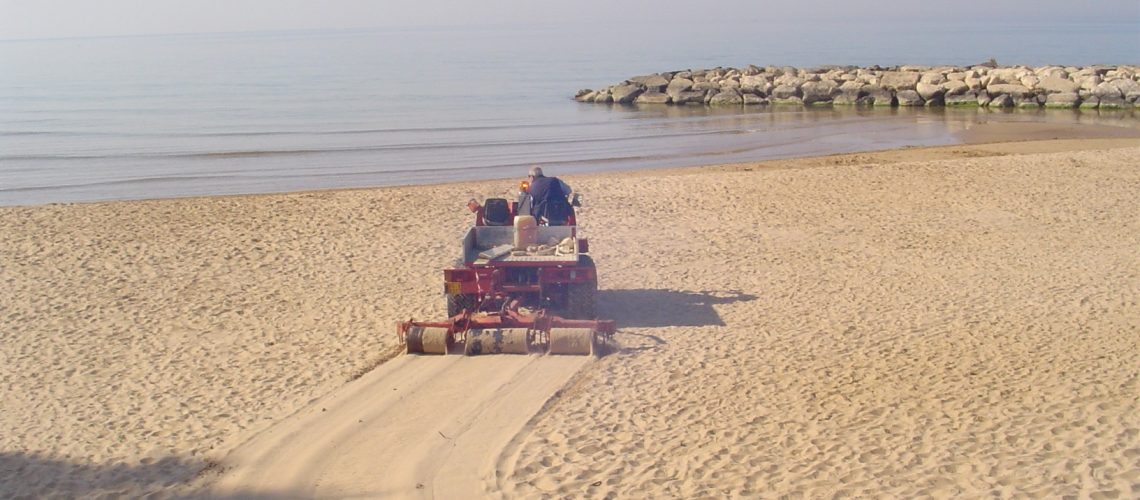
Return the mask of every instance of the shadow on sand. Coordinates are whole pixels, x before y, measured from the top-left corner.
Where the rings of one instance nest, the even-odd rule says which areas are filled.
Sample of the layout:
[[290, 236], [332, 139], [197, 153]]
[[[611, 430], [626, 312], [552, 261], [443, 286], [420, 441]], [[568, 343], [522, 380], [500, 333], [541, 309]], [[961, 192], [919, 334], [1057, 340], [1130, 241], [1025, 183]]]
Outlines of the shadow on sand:
[[685, 327], [724, 326], [725, 324], [713, 306], [721, 304], [755, 300], [756, 296], [738, 291], [715, 292], [709, 291], [693, 292], [652, 289], [627, 289], [623, 290], [598, 290], [599, 317], [616, 320], [618, 327], [647, 328], [677, 326]]
[[187, 461], [173, 457], [166, 457], [147, 464], [128, 465], [123, 463], [91, 464], [51, 458], [19, 452], [0, 452], [0, 497], [33, 498], [48, 496], [76, 497], [109, 495], [114, 496], [130, 496], [162, 490], [188, 481], [208, 466], [205, 462]]
[[[725, 324], [713, 306], [719, 304], [756, 300], [756, 296], [737, 291], [719, 292], [690, 292], [671, 290], [641, 289], [598, 290], [599, 317], [615, 320], [619, 328], [701, 327], [708, 326], [724, 326]], [[639, 338], [630, 345], [621, 345], [616, 352], [630, 353], [655, 349], [666, 344], [665, 340], [655, 334], [625, 331], [625, 335]]]
[[205, 461], [166, 457], [144, 464], [129, 465], [124, 463], [90, 464], [17, 452], [0, 452], [0, 498], [68, 498], [87, 497], [134, 498], [157, 494], [163, 498], [232, 498], [272, 500], [297, 497], [287, 492], [233, 492], [220, 495], [204, 491], [194, 491], [188, 485], [200, 474], [216, 475], [219, 471]]

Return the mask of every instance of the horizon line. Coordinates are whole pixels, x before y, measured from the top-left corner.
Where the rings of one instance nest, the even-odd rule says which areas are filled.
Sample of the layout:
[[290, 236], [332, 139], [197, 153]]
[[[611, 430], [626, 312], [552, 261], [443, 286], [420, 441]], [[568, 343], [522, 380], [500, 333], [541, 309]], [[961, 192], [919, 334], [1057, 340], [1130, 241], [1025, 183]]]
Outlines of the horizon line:
[[[0, 38], [0, 42], [24, 42], [100, 39], [224, 35], [233, 35], [335, 32], [407, 31], [441, 29], [489, 29], [521, 26], [539, 27], [568, 26], [564, 24], [515, 21], [516, 22], [473, 24], [437, 24], [342, 27], [321, 27], [275, 28], [243, 30], [159, 32], [151, 33], [97, 34]], [[1124, 19], [1106, 19], [1066, 20], [1062, 22], [1043, 20], [970, 20], [965, 19], [956, 21], [915, 19], [906, 19], [905, 23], [914, 25], [943, 24], [960, 24], [981, 25], [1004, 24], [1009, 26], [1062, 25], [1080, 26], [1085, 25], [1117, 25], [1136, 26], [1132, 20]], [[804, 20], [795, 20], [796, 24], [826, 25], [831, 24], [847, 24], [849, 20]], [[662, 25], [682, 24], [691, 25], [704, 23], [700, 21], [661, 21], [639, 20]], [[763, 22], [763, 19], [751, 20], [731, 21], [730, 24], [741, 23]], [[638, 24], [638, 20], [622, 20], [619, 24]], [[592, 22], [583, 24], [588, 26], [597, 24]], [[1140, 27], [1136, 32], [1140, 35]]]

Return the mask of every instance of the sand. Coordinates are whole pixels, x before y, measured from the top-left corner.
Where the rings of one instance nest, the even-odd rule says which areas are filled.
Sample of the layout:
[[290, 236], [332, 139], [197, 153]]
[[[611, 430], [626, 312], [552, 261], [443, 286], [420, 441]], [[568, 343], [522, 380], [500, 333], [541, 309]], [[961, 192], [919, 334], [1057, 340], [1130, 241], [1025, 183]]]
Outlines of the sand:
[[1140, 492], [1140, 162], [1140, 139], [1079, 139], [904, 150], [699, 168], [566, 177], [586, 199], [581, 216], [601, 278], [601, 313], [618, 321], [620, 350], [604, 358], [397, 358], [396, 320], [444, 316], [439, 271], [458, 256], [458, 238], [469, 221], [465, 200], [510, 192], [510, 181], [293, 194], [0, 208], [0, 496], [207, 495], [440, 497], [1023, 496], [1136, 497]]

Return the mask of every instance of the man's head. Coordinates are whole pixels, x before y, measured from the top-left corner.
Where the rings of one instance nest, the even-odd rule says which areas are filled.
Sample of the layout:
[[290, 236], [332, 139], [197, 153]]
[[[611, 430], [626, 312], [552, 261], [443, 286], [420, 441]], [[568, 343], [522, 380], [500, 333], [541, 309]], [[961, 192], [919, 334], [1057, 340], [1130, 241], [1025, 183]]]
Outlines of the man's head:
[[543, 172], [540, 166], [532, 166], [529, 170], [529, 176], [532, 177], [543, 177]]

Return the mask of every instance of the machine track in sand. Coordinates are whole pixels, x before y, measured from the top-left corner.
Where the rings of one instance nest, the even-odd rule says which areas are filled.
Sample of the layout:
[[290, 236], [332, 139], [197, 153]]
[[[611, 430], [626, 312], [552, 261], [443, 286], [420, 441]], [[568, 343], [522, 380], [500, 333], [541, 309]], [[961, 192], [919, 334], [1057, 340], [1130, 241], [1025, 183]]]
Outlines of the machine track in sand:
[[325, 498], [375, 497], [394, 498], [467, 498], [493, 496], [496, 491], [496, 465], [503, 451], [536, 413], [593, 357], [585, 356], [453, 356], [400, 356], [269, 428], [229, 454], [222, 464], [224, 472], [211, 488], [212, 494]]

